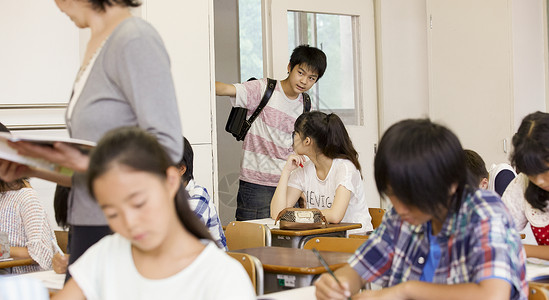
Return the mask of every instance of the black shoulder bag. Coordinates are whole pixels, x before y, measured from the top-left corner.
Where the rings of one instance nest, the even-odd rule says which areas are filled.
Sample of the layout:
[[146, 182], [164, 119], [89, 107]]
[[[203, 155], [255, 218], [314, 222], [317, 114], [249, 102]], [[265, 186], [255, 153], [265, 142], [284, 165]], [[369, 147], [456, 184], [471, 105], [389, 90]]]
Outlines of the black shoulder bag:
[[[230, 114], [225, 127], [225, 130], [230, 133], [235, 137], [237, 141], [242, 141], [245, 137], [252, 124], [263, 109], [267, 104], [273, 92], [276, 85], [276, 80], [268, 78], [267, 81], [267, 87], [259, 105], [247, 121], [246, 118], [248, 109], [241, 107], [232, 107]], [[304, 112], [310, 111], [311, 106], [309, 94], [303, 92]], [[251, 78], [250, 80], [256, 80], [255, 78]]]

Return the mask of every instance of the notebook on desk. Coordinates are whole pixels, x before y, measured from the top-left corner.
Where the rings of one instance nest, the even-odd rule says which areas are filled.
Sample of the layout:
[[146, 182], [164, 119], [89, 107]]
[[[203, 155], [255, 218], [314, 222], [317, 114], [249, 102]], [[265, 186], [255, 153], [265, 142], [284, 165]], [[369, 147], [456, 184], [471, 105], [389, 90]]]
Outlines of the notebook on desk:
[[260, 224], [262, 224], [268, 226], [269, 229], [279, 229], [279, 224], [275, 225], [275, 220], [270, 218], [264, 218], [262, 219], [258, 219], [243, 221], [246, 222]]
[[529, 258], [527, 259], [526, 268], [526, 277], [527, 281], [534, 281], [537, 279], [541, 280], [542, 278], [540, 277], [547, 277], [548, 280], [549, 278], [549, 261], [541, 259], [533, 258]]

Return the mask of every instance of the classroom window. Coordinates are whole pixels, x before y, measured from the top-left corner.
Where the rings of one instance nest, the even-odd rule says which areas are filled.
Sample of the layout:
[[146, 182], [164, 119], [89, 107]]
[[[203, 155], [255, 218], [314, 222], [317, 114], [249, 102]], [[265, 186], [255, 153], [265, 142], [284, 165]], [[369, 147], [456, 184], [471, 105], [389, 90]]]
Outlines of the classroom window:
[[328, 66], [324, 75], [314, 87], [309, 91], [314, 101], [313, 105], [322, 111], [329, 113], [333, 112], [339, 115], [346, 125], [359, 125], [359, 101], [357, 95], [357, 65], [355, 57], [354, 29], [356, 18], [351, 16], [288, 11], [288, 49], [290, 53], [297, 45], [306, 44], [317, 47], [326, 53], [328, 60]]
[[239, 18], [239, 35], [240, 57], [240, 74], [241, 82], [247, 81], [250, 77], [263, 78], [262, 32], [261, 7], [261, 0], [238, 0]]

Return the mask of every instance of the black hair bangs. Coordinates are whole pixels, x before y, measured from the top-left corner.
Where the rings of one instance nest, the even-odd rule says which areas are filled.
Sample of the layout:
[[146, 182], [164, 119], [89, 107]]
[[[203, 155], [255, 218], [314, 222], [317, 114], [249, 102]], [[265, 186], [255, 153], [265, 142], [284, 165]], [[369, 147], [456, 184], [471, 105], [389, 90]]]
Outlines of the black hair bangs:
[[467, 175], [464, 152], [457, 137], [447, 129], [428, 120], [404, 120], [390, 127], [381, 139], [374, 162], [376, 184], [380, 195], [394, 195], [404, 204], [418, 208], [436, 217], [442, 208], [451, 209], [451, 190], [453, 185], [457, 185], [457, 191], [460, 196], [467, 181]]
[[517, 171], [529, 175], [536, 175], [545, 172], [549, 170], [548, 161], [549, 163], [549, 151], [543, 147], [540, 143], [533, 139], [527, 139], [517, 146], [512, 157], [513, 163], [516, 167]]

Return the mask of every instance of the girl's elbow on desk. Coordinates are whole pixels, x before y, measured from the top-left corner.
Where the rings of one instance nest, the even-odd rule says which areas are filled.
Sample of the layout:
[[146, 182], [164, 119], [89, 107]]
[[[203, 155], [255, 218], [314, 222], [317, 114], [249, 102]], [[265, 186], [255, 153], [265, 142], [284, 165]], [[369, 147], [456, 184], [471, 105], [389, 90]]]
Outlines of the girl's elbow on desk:
[[340, 212], [336, 211], [333, 209], [324, 209], [326, 210], [322, 210], [322, 214], [326, 217], [326, 219], [329, 223], [333, 223], [337, 224], [341, 222], [344, 216], [344, 212], [342, 215]]

